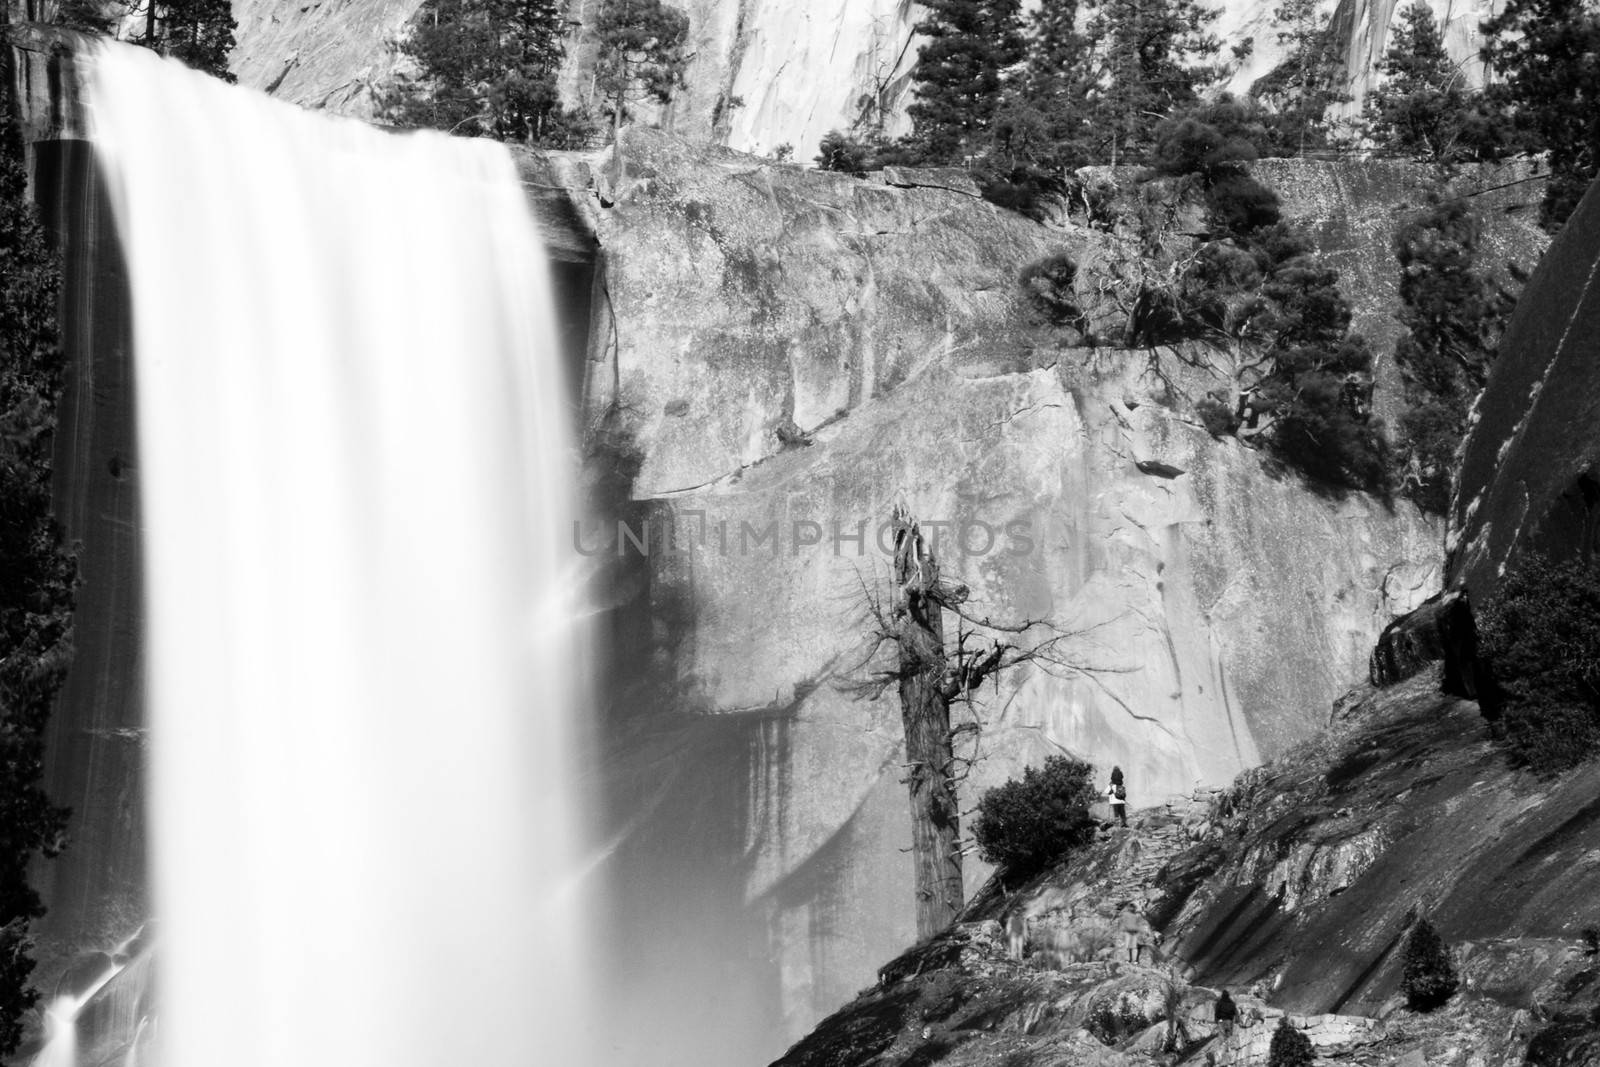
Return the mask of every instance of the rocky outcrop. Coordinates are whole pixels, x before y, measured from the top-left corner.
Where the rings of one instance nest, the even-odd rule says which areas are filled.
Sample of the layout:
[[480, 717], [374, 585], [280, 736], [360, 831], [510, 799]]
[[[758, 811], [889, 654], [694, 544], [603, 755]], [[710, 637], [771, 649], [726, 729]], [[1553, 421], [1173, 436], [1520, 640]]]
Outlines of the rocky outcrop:
[[[654, 790], [624, 787], [618, 810], [651, 806], [616, 855], [631, 884], [692, 886], [695, 900], [739, 901], [753, 936], [774, 956], [777, 986], [744, 983], [790, 1034], [847, 996], [894, 946], [910, 938], [899, 720], [894, 702], [855, 699], [869, 629], [863, 594], [879, 580], [874, 531], [896, 501], [953, 526], [941, 552], [984, 610], [1002, 618], [1046, 617], [1072, 633], [1066, 670], [1021, 672], [982, 700], [982, 759], [963, 786], [969, 800], [1030, 762], [1064, 749], [1127, 771], [1136, 807], [1224, 780], [1321, 726], [1331, 699], [1366, 672], [1370, 644], [1385, 623], [1435, 591], [1437, 530], [1405, 504], [1319, 496], [1251, 450], [1206, 435], [1189, 406], [1213, 381], [1193, 352], [1068, 348], [1035, 325], [1016, 281], [1026, 263], [1063, 250], [1088, 256], [1097, 237], [1082, 228], [1045, 229], [954, 189], [891, 187], [632, 133], [619, 183], [607, 158], [559, 163], [594, 227], [606, 268], [587, 393], [591, 421], [626, 459], [637, 523], [627, 536], [590, 524], [584, 550], [633, 562], [611, 614], [636, 650], [610, 672], [618, 711], [649, 757]], [[1372, 195], [1382, 181], [1356, 169], [1302, 164], [1329, 220], [1359, 257], [1385, 259], [1388, 235], [1340, 219], [1343, 189]], [[668, 904], [659, 890], [639, 893], [638, 908], [690, 917], [702, 904]], [[712, 775], [744, 784], [712, 805], [704, 784]], [[643, 920], [627, 925], [635, 948], [661, 935]], [[694, 836], [693, 861], [669, 851]], [[1370, 295], [1362, 311], [1381, 316], [1381, 296]], [[685, 934], [671, 956], [697, 952]]]
[[[912, 101], [910, 75], [921, 40], [912, 31], [924, 12], [911, 0], [811, 0], [803, 5], [770, 0], [678, 0], [692, 26], [686, 84], [661, 119], [677, 135], [714, 141], [757, 154], [771, 154], [787, 144], [797, 160], [810, 160], [826, 131], [879, 122], [891, 137], [909, 129], [905, 108]], [[238, 46], [231, 64], [242, 82], [303, 105], [368, 117], [398, 63], [393, 43], [422, 0], [235, 0]], [[1357, 114], [1387, 44], [1388, 30], [1402, 4], [1392, 0], [1341, 0], [1328, 6], [1334, 30], [1345, 42], [1350, 114]], [[1228, 90], [1243, 92], [1282, 62], [1285, 55], [1269, 0], [1224, 0], [1214, 30], [1225, 43], [1253, 42], [1253, 49], [1226, 82]], [[1500, 6], [1492, 0], [1477, 0], [1464, 6], [1445, 0], [1430, 0], [1449, 51], [1470, 84], [1483, 81], [1478, 24]], [[589, 100], [594, 45], [588, 35], [601, 0], [571, 0], [570, 18], [575, 28], [561, 82], [563, 94], [572, 103]]]
[[[1383, 1067], [1588, 1062], [1600, 1039], [1592, 1008], [1600, 971], [1587, 931], [1600, 919], [1600, 907], [1590, 891], [1599, 825], [1592, 797], [1597, 773], [1537, 785], [1505, 765], [1471, 706], [1436, 696], [1431, 676], [1344, 700], [1329, 731], [1224, 789], [1143, 811], [1127, 830], [1107, 824], [1099, 840], [1012, 892], [982, 894], [952, 933], [913, 949], [882, 969], [877, 983], [795, 1045], [778, 1065], [1007, 1064], [1024, 1067], [1064, 1064], [1264, 1064], [1275, 1028], [1284, 1024], [1305, 1034], [1321, 1063]], [[1401, 941], [1418, 915], [1428, 915], [1449, 943], [1462, 986], [1446, 1007], [1425, 1015], [1409, 1011], [1399, 993]], [[1165, 935], [1153, 959], [1129, 963], [1112, 940], [1113, 917], [1124, 900], [1137, 901]], [[1220, 987], [1228, 988], [1240, 1011], [1231, 1035], [1216, 1031], [1213, 1009]]]

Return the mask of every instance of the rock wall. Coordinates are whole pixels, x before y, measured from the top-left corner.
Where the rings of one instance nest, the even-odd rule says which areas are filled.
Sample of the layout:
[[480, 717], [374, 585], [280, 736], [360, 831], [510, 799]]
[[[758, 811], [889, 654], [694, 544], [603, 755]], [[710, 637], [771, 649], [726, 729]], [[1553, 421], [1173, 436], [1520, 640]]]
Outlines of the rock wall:
[[1596, 338], [1600, 336], [1600, 253], [1600, 188], [1592, 186], [1529, 281], [1504, 336], [1490, 380], [1475, 409], [1475, 424], [1463, 448], [1450, 534], [1450, 584], [1467, 590], [1479, 604], [1492, 593], [1505, 569], [1520, 552], [1538, 551], [1559, 559], [1594, 559], [1600, 546], [1600, 390], [1596, 367]]
[[[589, 209], [604, 259], [607, 303], [589, 368], [591, 420], [626, 441], [632, 493], [651, 532], [650, 552], [604, 528], [585, 529], [585, 552], [636, 559], [632, 590], [613, 606], [644, 644], [617, 672], [636, 676], [619, 716], [623, 766], [642, 748], [677, 753], [651, 762], [655, 790], [616, 803], [624, 835], [659, 835], [650, 847], [621, 846], [626, 883], [652, 885], [650, 909], [689, 883], [696, 898], [739, 901], [773, 963], [763, 1009], [790, 1036], [842, 1001], [911, 933], [899, 721], [893, 699], [858, 699], [870, 624], [865, 598], [883, 582], [873, 531], [897, 501], [954, 526], [942, 556], [973, 592], [974, 606], [1001, 619], [1048, 618], [1068, 633], [1060, 669], [1020, 672], [978, 702], [982, 757], [963, 786], [968, 802], [1024, 765], [1062, 750], [1126, 770], [1135, 807], [1229, 778], [1324, 724], [1331, 700], [1363, 675], [1378, 630], [1438, 587], [1438, 530], [1406, 504], [1318, 496], [1244, 447], [1207, 436], [1188, 404], [1212, 383], [1203, 359], [1175, 352], [1050, 347], [1031, 324], [1016, 281], [1023, 266], [1050, 253], [1088, 249], [1092, 233], [1039, 227], [953, 188], [899, 188], [810, 171], [633, 131], [620, 183], [601, 159], [593, 176], [569, 161], [566, 178]], [[1374, 196], [1405, 197], [1356, 165], [1303, 164], [1301, 180], [1326, 191], [1329, 216], [1369, 211]], [[693, 839], [693, 870], [664, 880], [649, 865]], [[703, 799], [711, 776], [741, 783], [716, 811]], [[649, 923], [628, 926], [635, 961]]]
[[[923, 10], [909, 0], [677, 0], [692, 25], [687, 83], [661, 120], [672, 132], [764, 155], [788, 144], [797, 160], [809, 162], [825, 132], [881, 120], [890, 136], [910, 129], [904, 110], [911, 101], [910, 73], [921, 41], [912, 32]], [[422, 0], [234, 0], [239, 26], [233, 68], [242, 82], [304, 105], [370, 118], [376, 95], [395, 70], [394, 37], [420, 6]], [[1323, 8], [1346, 46], [1350, 114], [1358, 114], [1401, 0], [1324, 0]], [[1253, 50], [1226, 81], [1228, 90], [1244, 92], [1285, 57], [1273, 20], [1275, 0], [1221, 0], [1214, 32], [1227, 44], [1253, 40]], [[1478, 24], [1496, 8], [1495, 0], [1428, 0], [1443, 29], [1447, 47], [1470, 84], [1482, 83]], [[592, 25], [601, 0], [571, 0], [574, 31], [561, 89], [570, 102], [588, 101], [594, 50], [585, 30]]]

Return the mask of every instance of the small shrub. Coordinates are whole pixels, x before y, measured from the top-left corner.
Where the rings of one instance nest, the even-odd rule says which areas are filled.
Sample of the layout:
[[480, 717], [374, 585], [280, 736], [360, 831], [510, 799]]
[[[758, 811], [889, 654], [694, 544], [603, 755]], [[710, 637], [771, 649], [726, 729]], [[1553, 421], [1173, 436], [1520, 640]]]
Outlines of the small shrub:
[[1042, 322], [1057, 326], [1079, 326], [1083, 320], [1083, 313], [1076, 301], [1075, 287], [1077, 275], [1077, 264], [1068, 254], [1061, 253], [1030, 263], [1021, 273], [1019, 281], [1029, 304]]
[[1282, 1016], [1273, 1034], [1269, 1048], [1268, 1067], [1311, 1067], [1315, 1062], [1315, 1051], [1307, 1035], [1290, 1025], [1287, 1016]]
[[1247, 235], [1281, 222], [1281, 202], [1278, 196], [1255, 178], [1245, 174], [1230, 174], [1213, 183], [1207, 191], [1206, 201], [1210, 226], [1215, 230], [1231, 235]]
[[826, 134], [820, 143], [816, 163], [820, 169], [848, 174], [861, 178], [871, 166], [873, 151], [871, 146], [834, 129]]
[[1505, 741], [1515, 760], [1537, 771], [1554, 772], [1576, 765], [1600, 751], [1600, 578], [1592, 568], [1579, 563], [1556, 564], [1537, 555], [1528, 557], [1503, 580], [1495, 596], [1486, 603], [1478, 618], [1480, 646], [1503, 696]]
[[1448, 948], [1430, 922], [1421, 918], [1409, 934], [1404, 947], [1402, 989], [1409, 1007], [1418, 1011], [1430, 1011], [1444, 1004], [1457, 990], [1459, 982]]
[[1234, 408], [1215, 396], [1209, 395], [1196, 401], [1195, 410], [1207, 432], [1218, 438], [1232, 435], [1239, 429], [1240, 421]]
[[1103, 1045], [1114, 1046], [1126, 1038], [1147, 1028], [1151, 1021], [1139, 1010], [1130, 1005], [1121, 1003], [1101, 1003], [1086, 1016], [1083, 1026], [1091, 1035]]
[[1093, 768], [1085, 762], [1058, 755], [1049, 757], [1042, 767], [1026, 767], [1022, 779], [1013, 779], [984, 793], [971, 829], [982, 859], [998, 867], [1009, 878], [1026, 877], [1093, 838], [1095, 824], [1087, 809], [1098, 797], [1092, 781]]

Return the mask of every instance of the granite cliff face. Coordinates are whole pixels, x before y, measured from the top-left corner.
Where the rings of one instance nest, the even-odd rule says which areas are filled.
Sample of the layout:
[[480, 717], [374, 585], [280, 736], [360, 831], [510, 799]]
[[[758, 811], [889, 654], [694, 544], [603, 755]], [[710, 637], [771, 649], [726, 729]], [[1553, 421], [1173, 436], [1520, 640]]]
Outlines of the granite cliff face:
[[1505, 569], [1522, 552], [1537, 551], [1559, 560], [1593, 560], [1600, 543], [1600, 391], [1595, 358], [1600, 329], [1600, 288], [1594, 284], [1600, 271], [1600, 191], [1592, 186], [1539, 265], [1508, 326], [1489, 382], [1476, 407], [1474, 427], [1464, 445], [1450, 532], [1451, 584], [1481, 602], [1492, 593]]
[[[674, 133], [763, 155], [788, 144], [798, 160], [810, 160], [825, 132], [879, 120], [891, 136], [907, 131], [912, 71], [920, 41], [912, 32], [923, 11], [909, 0], [680, 0], [692, 26], [687, 84], [661, 119]], [[365, 117], [372, 115], [376, 94], [396, 68], [392, 40], [419, 7], [421, 0], [234, 0], [239, 29], [233, 67], [242, 82], [300, 104]], [[1328, 0], [1322, 5], [1344, 42], [1353, 114], [1372, 81], [1400, 0]], [[1223, 0], [1214, 30], [1225, 43], [1254, 40], [1254, 50], [1227, 81], [1227, 88], [1242, 93], [1284, 59], [1270, 0]], [[1430, 0], [1448, 49], [1469, 82], [1481, 83], [1478, 24], [1496, 8], [1495, 0]], [[601, 0], [570, 0], [574, 32], [562, 85], [565, 97], [575, 102], [587, 99], [594, 52], [588, 34]]]
[[[606, 268], [585, 395], [596, 439], [626, 488], [628, 535], [601, 521], [581, 527], [581, 543], [613, 572], [612, 628], [627, 655], [611, 664], [618, 784], [612, 790], [617, 847], [630, 978], [720, 951], [757, 952], [734, 984], [744, 1017], [772, 1020], [731, 1063], [770, 1051], [773, 1030], [793, 1034], [853, 992], [911, 932], [899, 721], [893, 700], [861, 701], [851, 693], [870, 630], [863, 598], [884, 573], [872, 533], [897, 501], [966, 530], [967, 546], [947, 541], [944, 559], [996, 618], [1047, 617], [1072, 632], [1072, 670], [1018, 674], [982, 700], [982, 759], [963, 786], [968, 802], [1024, 765], [1063, 749], [1127, 771], [1136, 807], [1226, 780], [1326, 724], [1330, 702], [1362, 676], [1378, 630], [1438, 588], [1440, 531], [1406, 504], [1320, 496], [1234, 442], [1215, 441], [1201, 429], [1190, 404], [1216, 381], [1194, 351], [1063, 347], [1033, 324], [1016, 281], [1024, 265], [1061, 250], [1092, 262], [1103, 238], [1075, 225], [1048, 229], [993, 208], [947, 174], [906, 172], [868, 183], [631, 131], [620, 182], [608, 157], [553, 161], [591, 220]], [[1403, 168], [1295, 163], [1265, 173], [1349, 269], [1385, 273], [1391, 221], [1421, 180]], [[1358, 316], [1380, 322], [1393, 289], [1373, 279], [1355, 288]], [[652, 1001], [663, 1019], [696, 1015], [703, 991], [669, 1010], [658, 983]]]

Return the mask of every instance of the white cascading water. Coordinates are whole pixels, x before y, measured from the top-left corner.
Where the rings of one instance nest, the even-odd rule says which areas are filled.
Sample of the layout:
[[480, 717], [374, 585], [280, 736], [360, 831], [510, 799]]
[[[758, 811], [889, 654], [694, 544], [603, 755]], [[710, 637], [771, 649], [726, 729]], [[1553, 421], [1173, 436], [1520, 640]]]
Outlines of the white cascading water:
[[571, 436], [542, 248], [509, 155], [499, 146], [429, 134], [400, 136], [300, 111], [128, 47], [108, 46], [94, 59], [88, 85], [93, 133], [111, 190], [133, 287], [139, 460], [146, 553], [154, 898], [162, 927], [158, 1039], [160, 1067], [394, 1067], [576, 1065], [589, 1063], [574, 764], [579, 699], [563, 537], [571, 518]]

